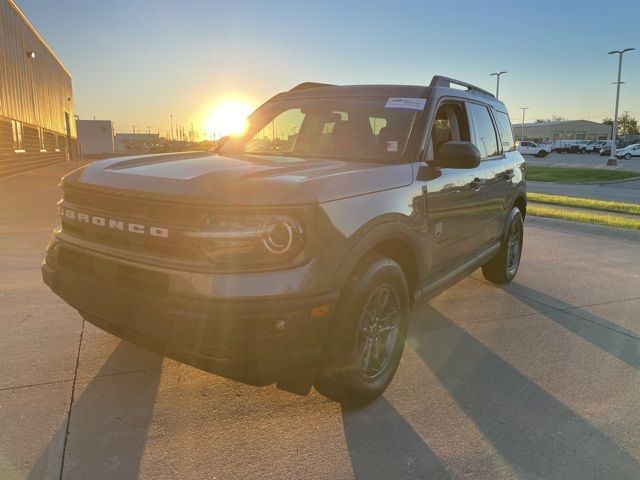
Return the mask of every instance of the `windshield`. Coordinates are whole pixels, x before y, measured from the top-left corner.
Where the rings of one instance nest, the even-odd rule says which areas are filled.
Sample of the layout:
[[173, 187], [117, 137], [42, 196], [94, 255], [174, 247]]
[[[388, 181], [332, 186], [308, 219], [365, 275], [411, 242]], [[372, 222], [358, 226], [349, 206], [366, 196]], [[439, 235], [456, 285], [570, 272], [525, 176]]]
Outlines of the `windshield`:
[[249, 118], [249, 126], [244, 135], [232, 138], [219, 149], [223, 153], [233, 152], [246, 154], [339, 157], [370, 159], [399, 159], [405, 149], [418, 113], [424, 108], [424, 99], [406, 99], [414, 102], [394, 102], [388, 98], [312, 98], [298, 99], [294, 98], [266, 103]]

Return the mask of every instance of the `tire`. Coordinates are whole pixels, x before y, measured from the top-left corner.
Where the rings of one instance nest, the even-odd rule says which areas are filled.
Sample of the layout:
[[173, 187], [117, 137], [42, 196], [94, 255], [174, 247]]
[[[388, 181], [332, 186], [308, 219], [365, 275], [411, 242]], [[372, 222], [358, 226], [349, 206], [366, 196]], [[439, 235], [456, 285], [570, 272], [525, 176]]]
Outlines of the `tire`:
[[586, 149], [584, 148], [583, 147], [580, 151], [580, 153], [584, 154], [585, 152], [586, 154]]
[[545, 150], [540, 150], [536, 155], [536, 157], [541, 158], [543, 158], [547, 156], [548, 154], [549, 153]]
[[402, 268], [394, 261], [388, 258], [376, 255], [365, 259], [356, 270], [344, 289], [336, 309], [336, 314], [328, 331], [323, 361], [316, 374], [314, 386], [320, 394], [347, 407], [359, 407], [374, 401], [386, 390], [396, 371], [403, 352], [408, 323], [409, 297], [407, 282]]
[[629, 153], [626, 153], [624, 156], [624, 159], [628, 160], [633, 156]]
[[523, 220], [521, 211], [517, 208], [513, 207], [509, 215], [509, 220], [506, 232], [498, 252], [492, 259], [482, 266], [482, 272], [485, 279], [495, 284], [505, 284], [511, 282], [516, 275], [519, 265], [522, 251], [523, 241]]

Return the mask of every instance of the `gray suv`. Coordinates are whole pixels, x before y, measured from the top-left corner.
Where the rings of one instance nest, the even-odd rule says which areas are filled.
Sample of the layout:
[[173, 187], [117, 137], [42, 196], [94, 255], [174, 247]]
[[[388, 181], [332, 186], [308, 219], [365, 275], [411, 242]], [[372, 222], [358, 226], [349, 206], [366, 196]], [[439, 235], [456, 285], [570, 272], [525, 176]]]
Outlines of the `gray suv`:
[[100, 160], [67, 175], [61, 182], [64, 195], [59, 204], [61, 222], [48, 247], [42, 270], [45, 283], [89, 322], [122, 338], [210, 372], [258, 386], [276, 383], [279, 388], [306, 395], [312, 386], [326, 396], [349, 406], [363, 405], [379, 397], [393, 378], [403, 351], [411, 307], [434, 296], [481, 266], [486, 279], [499, 284], [511, 281], [518, 268], [523, 242], [523, 219], [526, 213], [525, 162], [515, 148], [507, 108], [491, 94], [467, 83], [436, 76], [429, 86], [374, 85], [342, 86], [306, 83], [271, 98], [251, 115], [245, 133], [225, 139], [215, 152], [166, 154]]

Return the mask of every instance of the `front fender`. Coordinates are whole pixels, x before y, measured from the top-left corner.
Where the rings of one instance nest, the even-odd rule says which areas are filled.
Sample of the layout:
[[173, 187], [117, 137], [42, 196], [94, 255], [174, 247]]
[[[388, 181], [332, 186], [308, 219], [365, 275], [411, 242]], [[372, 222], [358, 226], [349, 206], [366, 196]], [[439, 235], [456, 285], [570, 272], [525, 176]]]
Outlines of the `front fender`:
[[407, 187], [379, 192], [373, 194], [321, 204], [322, 216], [332, 223], [333, 234], [324, 240], [328, 245], [322, 245], [331, 256], [325, 264], [332, 265], [331, 270], [326, 272], [332, 279], [333, 286], [340, 288], [344, 285], [360, 261], [379, 244], [384, 241], [393, 240], [408, 249], [417, 261], [421, 279], [426, 263], [426, 220], [424, 214], [423, 194], [419, 185], [414, 184]]

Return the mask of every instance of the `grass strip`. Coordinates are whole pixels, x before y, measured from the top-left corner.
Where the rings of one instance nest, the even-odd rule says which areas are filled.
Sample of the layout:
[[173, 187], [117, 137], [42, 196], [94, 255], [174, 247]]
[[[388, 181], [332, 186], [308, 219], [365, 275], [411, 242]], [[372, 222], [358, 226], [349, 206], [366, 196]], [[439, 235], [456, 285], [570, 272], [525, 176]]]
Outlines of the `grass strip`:
[[559, 205], [583, 208], [604, 211], [626, 213], [640, 215], [640, 205], [613, 201], [607, 201], [560, 195], [554, 195], [535, 193], [527, 193], [527, 200], [534, 202]]
[[536, 166], [527, 166], [527, 180], [563, 183], [581, 183], [622, 180], [633, 178], [640, 178], [640, 173], [636, 172], [623, 171], [581, 168], [544, 167]]
[[535, 206], [531, 205], [527, 207], [527, 214], [536, 216], [560, 219], [579, 222], [627, 229], [640, 230], [640, 219], [624, 217], [601, 213], [576, 211], [553, 207], [541, 206]]

